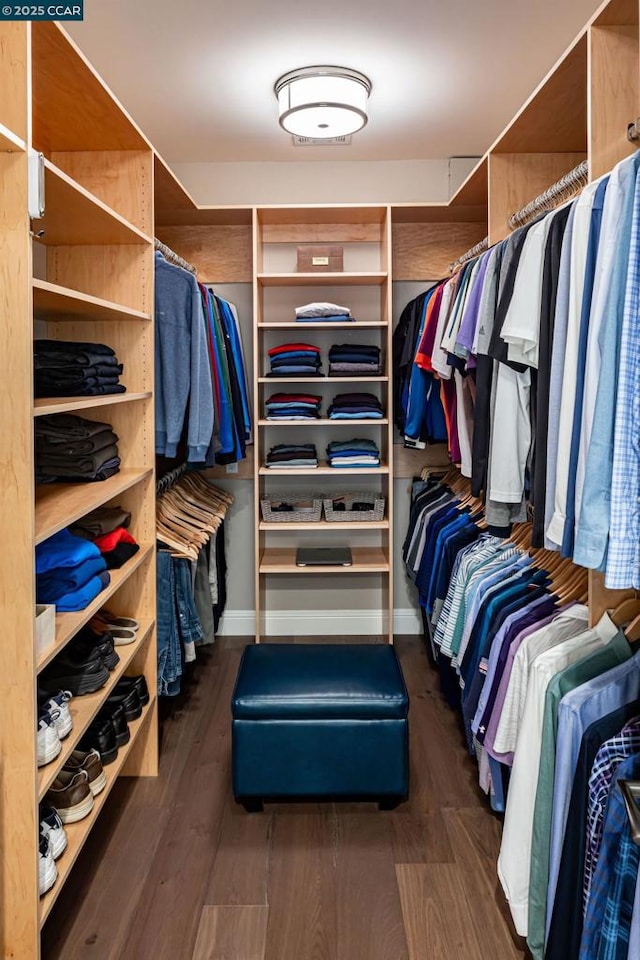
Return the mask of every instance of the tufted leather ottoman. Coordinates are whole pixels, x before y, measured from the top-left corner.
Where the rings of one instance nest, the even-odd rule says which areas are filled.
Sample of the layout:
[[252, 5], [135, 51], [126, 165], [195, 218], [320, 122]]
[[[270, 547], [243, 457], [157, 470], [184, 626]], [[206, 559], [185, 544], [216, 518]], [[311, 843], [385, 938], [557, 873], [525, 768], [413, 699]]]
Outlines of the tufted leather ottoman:
[[303, 798], [316, 799], [330, 798], [375, 800], [388, 809], [408, 796], [408, 696], [397, 655], [391, 645], [321, 643], [310, 645], [264, 643], [247, 646], [243, 654], [232, 698], [232, 761], [234, 797], [249, 810], [261, 809], [263, 799]]

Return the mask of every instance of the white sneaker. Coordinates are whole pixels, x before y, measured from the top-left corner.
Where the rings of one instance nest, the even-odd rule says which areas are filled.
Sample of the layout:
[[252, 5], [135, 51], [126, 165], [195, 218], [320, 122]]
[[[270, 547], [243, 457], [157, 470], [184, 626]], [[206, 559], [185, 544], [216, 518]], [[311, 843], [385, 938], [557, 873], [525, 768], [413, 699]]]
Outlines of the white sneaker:
[[54, 861], [51, 846], [49, 839], [45, 834], [41, 833], [39, 841], [39, 895], [42, 897], [53, 886], [56, 881], [58, 874], [57, 868]]
[[55, 723], [55, 719], [52, 713], [48, 712], [41, 717], [38, 722], [37, 737], [37, 763], [38, 767], [44, 766], [52, 761], [58, 756], [61, 751], [62, 747], [61, 741]]
[[54, 861], [58, 859], [66, 849], [68, 841], [66, 832], [62, 821], [54, 807], [40, 806], [40, 833], [48, 837], [51, 847], [52, 854]]
[[54, 723], [60, 739], [64, 739], [70, 733], [73, 728], [73, 721], [68, 704], [73, 698], [71, 691], [61, 690], [40, 707], [41, 712], [50, 712], [54, 719]]

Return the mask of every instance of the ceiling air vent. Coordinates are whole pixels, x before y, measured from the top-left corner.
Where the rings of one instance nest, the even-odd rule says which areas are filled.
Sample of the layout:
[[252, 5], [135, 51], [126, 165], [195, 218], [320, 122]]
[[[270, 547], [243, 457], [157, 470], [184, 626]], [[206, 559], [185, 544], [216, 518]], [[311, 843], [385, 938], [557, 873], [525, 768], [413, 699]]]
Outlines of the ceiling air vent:
[[343, 136], [339, 136], [331, 138], [316, 138], [294, 135], [292, 139], [294, 146], [346, 146], [351, 144], [352, 138], [351, 134]]

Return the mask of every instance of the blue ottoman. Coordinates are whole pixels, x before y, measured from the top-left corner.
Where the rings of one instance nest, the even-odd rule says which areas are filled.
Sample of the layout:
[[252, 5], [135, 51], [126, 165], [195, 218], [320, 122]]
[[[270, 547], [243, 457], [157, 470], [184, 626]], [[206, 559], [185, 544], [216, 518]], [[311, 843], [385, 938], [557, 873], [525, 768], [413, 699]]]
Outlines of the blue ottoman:
[[408, 744], [408, 696], [397, 655], [391, 645], [337, 644], [328, 643], [305, 645], [266, 643], [248, 646], [243, 653], [232, 699], [232, 761], [234, 797], [248, 809], [261, 809], [263, 799], [302, 798], [330, 798], [378, 800], [384, 808], [391, 808], [408, 796], [409, 749]]

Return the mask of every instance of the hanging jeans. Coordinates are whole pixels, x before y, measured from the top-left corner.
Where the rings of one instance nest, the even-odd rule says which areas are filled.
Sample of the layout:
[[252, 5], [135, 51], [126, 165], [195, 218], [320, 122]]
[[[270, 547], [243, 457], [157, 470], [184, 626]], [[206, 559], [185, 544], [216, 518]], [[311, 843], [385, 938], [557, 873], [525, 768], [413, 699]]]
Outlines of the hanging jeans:
[[178, 619], [178, 632], [183, 645], [185, 662], [191, 662], [196, 659], [195, 644], [202, 641], [204, 636], [195, 603], [191, 562], [183, 558], [174, 558], [175, 593]]
[[176, 586], [173, 559], [169, 551], [157, 550], [157, 624], [158, 696], [174, 696], [179, 692], [180, 686], [179, 679], [182, 672], [182, 658], [176, 604]]

